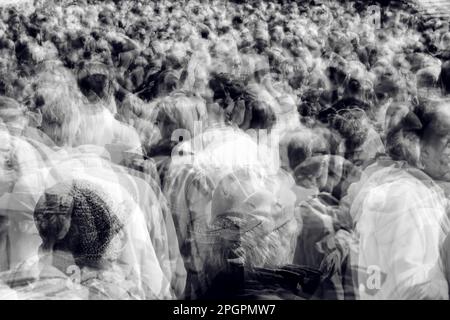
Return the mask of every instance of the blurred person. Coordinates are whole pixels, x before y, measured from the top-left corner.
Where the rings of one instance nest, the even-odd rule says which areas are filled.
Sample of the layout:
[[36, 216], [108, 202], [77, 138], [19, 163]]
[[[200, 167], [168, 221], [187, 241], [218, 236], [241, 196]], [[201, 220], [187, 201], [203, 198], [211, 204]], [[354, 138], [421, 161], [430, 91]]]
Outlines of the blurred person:
[[[399, 108], [392, 110], [390, 128], [397, 138], [389, 141], [388, 151], [392, 158], [380, 158], [363, 172], [361, 180], [350, 187], [349, 195], [353, 200], [348, 202], [358, 236], [359, 250], [353, 261], [356, 267], [355, 274], [361, 299], [448, 299], [448, 289], [443, 262], [440, 253], [443, 242], [448, 233], [448, 218], [446, 212], [445, 188], [440, 187], [446, 182], [446, 155], [444, 151], [446, 143], [447, 113], [446, 103], [437, 103], [420, 109], [414, 113], [407, 109]], [[375, 275], [374, 282], [369, 279], [371, 275]]]
[[[295, 237], [301, 229], [301, 223], [295, 215], [292, 204], [285, 196], [285, 201], [279, 200], [274, 192], [272, 183], [269, 177], [261, 176], [251, 170], [243, 169], [232, 173], [222, 178], [212, 194], [211, 217], [210, 227], [205, 229], [200, 237], [200, 245], [208, 253], [204, 268], [207, 275], [207, 290], [202, 297], [208, 299], [224, 298], [265, 299], [308, 299], [320, 280], [318, 271], [293, 265], [292, 258], [294, 249]], [[287, 277], [288, 272], [293, 278]]]
[[[135, 214], [128, 211], [124, 204], [115, 203], [101, 188], [83, 180], [75, 180], [71, 182], [58, 184], [46, 190], [37, 203], [34, 214], [36, 226], [42, 239], [40, 250], [39, 259], [20, 266], [8, 274], [7, 281], [21, 299], [154, 299], [171, 297], [166, 290], [155, 278], [163, 278], [162, 272], [155, 263], [156, 258], [151, 245], [142, 246], [145, 242], [149, 243], [149, 238]], [[23, 277], [33, 280], [30, 286], [23, 282]]]

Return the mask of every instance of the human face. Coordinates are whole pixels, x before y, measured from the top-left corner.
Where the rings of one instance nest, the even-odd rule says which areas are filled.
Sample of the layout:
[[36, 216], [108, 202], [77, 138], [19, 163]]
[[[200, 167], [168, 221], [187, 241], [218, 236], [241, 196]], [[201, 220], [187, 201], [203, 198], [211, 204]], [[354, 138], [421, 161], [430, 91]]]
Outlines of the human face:
[[441, 108], [436, 113], [431, 122], [425, 130], [424, 136], [421, 143], [422, 147], [421, 158], [424, 169], [425, 172], [435, 179], [442, 181], [450, 182], [450, 112], [446, 104], [445, 108]]
[[296, 183], [301, 186], [308, 189], [320, 188], [326, 185], [327, 175], [329, 163], [329, 156], [325, 155], [315, 155], [302, 162], [295, 170], [294, 174], [295, 176]]
[[17, 172], [15, 162], [12, 156], [12, 138], [7, 130], [2, 130], [0, 133], [0, 196], [6, 193], [11, 192], [17, 177]]
[[165, 111], [160, 110], [154, 124], [157, 126], [160, 132], [161, 136], [163, 140], [170, 140], [173, 132], [177, 129], [177, 125], [169, 119], [169, 117], [163, 112]]

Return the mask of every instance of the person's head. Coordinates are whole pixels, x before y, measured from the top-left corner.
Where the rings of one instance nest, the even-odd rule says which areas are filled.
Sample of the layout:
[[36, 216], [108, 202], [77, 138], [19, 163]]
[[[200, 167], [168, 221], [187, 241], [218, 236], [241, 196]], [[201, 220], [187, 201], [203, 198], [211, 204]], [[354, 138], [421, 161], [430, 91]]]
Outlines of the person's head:
[[347, 75], [344, 68], [340, 66], [334, 65], [330, 65], [326, 70], [329, 81], [335, 86], [339, 86], [343, 84], [345, 80]]
[[76, 82], [72, 84], [72, 77], [67, 78], [63, 75], [50, 73], [42, 75], [35, 88], [34, 97], [34, 109], [40, 111], [42, 115], [42, 122], [40, 128], [43, 132], [51, 138], [55, 144], [59, 146], [66, 145], [72, 145], [75, 143], [77, 134], [81, 123], [82, 115], [80, 111], [80, 106], [86, 103], [77, 87]]
[[290, 86], [295, 90], [301, 89], [304, 85], [305, 85], [308, 74], [308, 69], [305, 63], [302, 62], [297, 60], [298, 61], [294, 61], [292, 66], [291, 66], [285, 70], [286, 76], [287, 79]]
[[170, 70], [167, 70], [162, 72], [158, 78], [158, 82], [157, 86], [158, 96], [164, 96], [169, 94], [175, 90], [180, 86], [180, 80], [176, 73]]
[[419, 119], [421, 120], [422, 128], [419, 133], [420, 141], [420, 159], [424, 171], [433, 178], [439, 180], [450, 181], [450, 106], [448, 102], [442, 101], [434, 103], [430, 103], [422, 108], [419, 113]]
[[274, 111], [272, 107], [268, 103], [261, 101], [252, 101], [249, 103], [250, 115], [251, 119], [250, 119], [248, 127], [243, 127], [244, 130], [248, 129], [252, 129], [259, 130], [257, 129], [270, 130], [275, 124], [277, 119]]
[[333, 130], [342, 137], [342, 142], [340, 146], [340, 152], [346, 159], [351, 161], [356, 164], [361, 164], [370, 159], [366, 158], [368, 150], [364, 150], [364, 145], [368, 137], [369, 129], [371, 125], [369, 119], [364, 111], [359, 108], [350, 106], [349, 108], [341, 109], [330, 115], [328, 120], [331, 128]]
[[413, 166], [420, 166], [420, 140], [417, 131], [422, 129], [422, 124], [412, 107], [404, 103], [394, 103], [389, 106], [386, 112], [385, 123], [385, 138], [386, 152], [393, 160], [400, 161], [405, 161]]
[[389, 99], [394, 100], [400, 95], [401, 89], [398, 82], [391, 78], [390, 77], [381, 75], [376, 81], [374, 85], [374, 93], [379, 105], [386, 104]]
[[108, 68], [104, 65], [100, 63], [88, 63], [81, 69], [78, 75], [78, 84], [82, 93], [86, 96], [91, 103], [95, 103], [99, 100], [107, 100], [111, 97], [113, 88], [112, 87], [112, 81], [109, 74]]
[[232, 22], [233, 28], [237, 30], [238, 31], [242, 30], [242, 29], [244, 26], [244, 21], [242, 17], [238, 15], [232, 18]]
[[281, 44], [284, 38], [284, 33], [283, 28], [281, 25], [277, 25], [270, 31], [272, 31], [271, 38], [272, 41], [278, 44], [279, 43]]
[[297, 107], [297, 110], [300, 116], [300, 120], [303, 124], [307, 124], [311, 122], [314, 123], [318, 115], [322, 108], [320, 99], [321, 93], [317, 90], [312, 89], [307, 91], [302, 94], [301, 99]]
[[236, 101], [243, 96], [245, 91], [244, 84], [232, 78], [229, 74], [221, 73], [213, 73], [208, 83], [210, 88], [213, 92], [213, 98], [219, 105], [225, 109], [228, 107], [231, 101]]
[[431, 92], [437, 87], [440, 69], [433, 67], [426, 67], [428, 68], [423, 68], [418, 71], [416, 75], [416, 86], [417, 92], [419, 97], [423, 97], [425, 98], [429, 97]]
[[344, 85], [345, 86], [344, 90], [343, 97], [351, 97], [360, 100], [364, 101], [368, 101], [373, 93], [373, 83], [369, 80], [369, 75], [364, 65], [355, 61], [350, 61], [350, 65]]
[[0, 96], [0, 125], [2, 124], [6, 126], [11, 134], [21, 135], [22, 132], [26, 127], [28, 123], [28, 120], [26, 116], [24, 108], [15, 100], [11, 98]]
[[3, 129], [5, 128], [0, 127], [0, 187], [0, 198], [4, 193], [11, 192], [17, 179], [19, 175], [17, 163], [17, 159], [15, 159], [14, 153], [13, 142], [13, 138], [9, 132], [10, 131]]
[[286, 134], [280, 142], [280, 155], [282, 167], [293, 174], [297, 184], [307, 188], [317, 188], [320, 184], [325, 172], [320, 160], [322, 156], [329, 154], [329, 145], [322, 133], [312, 129], [306, 129]]
[[440, 41], [440, 46], [441, 50], [448, 50], [448, 49], [450, 46], [450, 32], [445, 32], [447, 33], [442, 34]]
[[118, 258], [122, 249], [123, 225], [120, 219], [119, 209], [112, 202], [99, 186], [83, 180], [75, 180], [57, 184], [46, 190], [39, 200], [34, 211], [34, 217], [37, 228], [42, 240], [41, 251], [50, 253], [60, 251], [72, 255], [76, 265], [82, 267], [102, 268], [107, 262], [111, 262]]
[[443, 94], [446, 95], [450, 94], [450, 61], [446, 61], [446, 62], [442, 64], [441, 71], [439, 78], [439, 81], [438, 79]]
[[260, 175], [252, 169], [243, 169], [225, 176], [219, 183], [213, 193], [211, 207], [211, 234], [215, 240], [216, 246], [213, 251], [211, 264], [219, 271], [230, 263], [238, 263], [250, 268], [255, 267], [273, 267], [292, 263], [295, 246], [295, 242], [300, 226], [294, 215], [293, 208], [294, 197], [290, 200], [286, 197], [277, 195], [277, 182], [269, 177]]
[[195, 122], [202, 122], [206, 120], [207, 116], [205, 103], [202, 99], [195, 97], [188, 97], [182, 93], [176, 92], [169, 96], [161, 99], [157, 104], [153, 115], [155, 124], [159, 129], [163, 140], [170, 140], [176, 129], [180, 129], [187, 130], [192, 138], [193, 138]]

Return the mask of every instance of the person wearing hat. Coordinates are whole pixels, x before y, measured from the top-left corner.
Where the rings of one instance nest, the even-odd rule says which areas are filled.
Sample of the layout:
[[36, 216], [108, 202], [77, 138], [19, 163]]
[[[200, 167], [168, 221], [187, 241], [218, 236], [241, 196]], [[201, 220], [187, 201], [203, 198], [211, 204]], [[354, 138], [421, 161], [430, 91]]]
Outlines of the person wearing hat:
[[101, 186], [91, 178], [87, 180], [80, 178], [58, 182], [45, 190], [37, 202], [34, 211], [34, 219], [41, 242], [37, 256], [23, 262], [3, 275], [8, 285], [16, 291], [20, 299], [167, 299], [172, 297], [167, 281], [158, 261], [143, 220], [128, 202], [114, 199], [107, 186]]

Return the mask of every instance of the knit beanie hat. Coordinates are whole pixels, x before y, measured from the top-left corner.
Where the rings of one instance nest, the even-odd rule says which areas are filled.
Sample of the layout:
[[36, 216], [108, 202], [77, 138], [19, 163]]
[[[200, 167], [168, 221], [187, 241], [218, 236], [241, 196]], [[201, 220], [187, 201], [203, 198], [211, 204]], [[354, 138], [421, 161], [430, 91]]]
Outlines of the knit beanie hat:
[[118, 252], [110, 252], [109, 247], [112, 239], [123, 227], [119, 217], [121, 216], [120, 211], [97, 186], [87, 181], [75, 180], [71, 182], [62, 182], [46, 190], [39, 200], [35, 208], [34, 216], [38, 231], [43, 241], [42, 248], [46, 250], [59, 250], [71, 252], [75, 261], [80, 267], [88, 265], [94, 266], [104, 258], [114, 259]]

